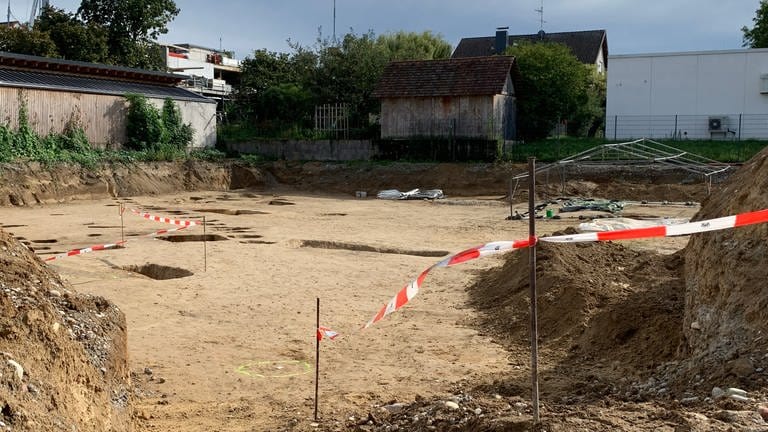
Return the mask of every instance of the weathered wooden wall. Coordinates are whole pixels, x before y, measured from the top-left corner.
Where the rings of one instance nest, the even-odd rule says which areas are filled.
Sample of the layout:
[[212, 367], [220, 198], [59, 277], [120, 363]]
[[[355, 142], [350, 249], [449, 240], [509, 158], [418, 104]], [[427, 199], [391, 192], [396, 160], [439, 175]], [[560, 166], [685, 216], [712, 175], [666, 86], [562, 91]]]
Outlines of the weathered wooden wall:
[[[42, 136], [52, 133], [61, 133], [71, 119], [76, 118], [83, 127], [92, 145], [101, 148], [120, 148], [125, 139], [125, 117], [127, 110], [127, 104], [123, 96], [91, 94], [71, 92], [0, 87], [0, 122], [14, 129], [18, 128], [18, 116], [20, 97], [26, 100], [29, 116], [29, 121], [35, 131]], [[201, 103], [181, 100], [176, 102], [180, 109], [184, 123], [191, 123], [195, 131], [193, 147], [210, 146], [215, 145], [216, 135], [216, 103]], [[160, 108], [163, 103], [163, 99], [149, 99], [153, 104]]]
[[[436, 137], [434, 136], [496, 139], [501, 138], [510, 139], [502, 133], [510, 119], [508, 115], [510, 98], [514, 106], [514, 97], [502, 95], [489, 96], [436, 97], [428, 98], [387, 98], [382, 100], [381, 119], [381, 138]], [[514, 122], [514, 109], [513, 107], [511, 121]]]

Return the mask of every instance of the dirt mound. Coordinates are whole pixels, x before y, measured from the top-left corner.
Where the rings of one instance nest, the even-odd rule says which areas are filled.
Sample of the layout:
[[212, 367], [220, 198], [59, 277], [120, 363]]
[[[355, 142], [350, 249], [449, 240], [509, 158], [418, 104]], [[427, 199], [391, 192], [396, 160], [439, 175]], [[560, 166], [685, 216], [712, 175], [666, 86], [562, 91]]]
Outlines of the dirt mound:
[[[685, 335], [690, 352], [704, 375], [727, 380], [731, 383], [752, 387], [763, 381], [763, 375], [755, 371], [766, 367], [768, 351], [768, 340], [765, 333], [768, 322], [768, 292], [765, 287], [768, 264], [768, 223], [753, 226], [695, 235], [691, 239], [685, 251], [686, 303], [684, 322]], [[768, 208], [768, 148], [757, 155], [733, 175], [723, 187], [702, 204], [702, 208], [694, 220], [708, 219]]]
[[64, 430], [97, 431], [130, 429], [130, 383], [127, 362], [126, 328], [124, 316], [115, 306], [102, 298], [77, 294], [66, 287], [58, 275], [45, 266], [30, 250], [4, 231], [0, 230], [0, 421], [14, 431], [59, 431]]
[[[683, 297], [682, 264], [680, 255], [667, 256], [632, 250], [615, 243], [553, 244], [540, 243], [537, 255], [537, 279], [540, 346], [549, 352], [548, 359], [558, 359], [544, 374], [551, 381], [547, 387], [553, 396], [582, 393], [585, 397], [601, 396], [606, 388], [597, 382], [616, 383], [621, 377], [626, 384], [631, 384], [627, 377], [635, 376], [639, 379], [658, 366], [674, 357], [681, 340]], [[528, 253], [524, 252], [509, 255], [503, 266], [489, 271], [479, 277], [475, 285], [469, 288], [471, 304], [483, 314], [478, 326], [489, 332], [511, 350], [526, 349], [529, 343], [529, 316]], [[584, 387], [585, 380], [597, 393], [591, 394]]]

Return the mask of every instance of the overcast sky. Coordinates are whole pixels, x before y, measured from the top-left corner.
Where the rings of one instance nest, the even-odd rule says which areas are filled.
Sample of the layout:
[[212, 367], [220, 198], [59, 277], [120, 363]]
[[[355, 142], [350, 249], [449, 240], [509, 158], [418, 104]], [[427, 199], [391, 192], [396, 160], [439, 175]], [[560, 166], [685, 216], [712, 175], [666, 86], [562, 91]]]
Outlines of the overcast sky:
[[[623, 54], [730, 49], [742, 48], [742, 25], [751, 26], [759, 0], [544, 0], [544, 30], [550, 32], [607, 29], [609, 54]], [[288, 39], [304, 45], [313, 45], [320, 27], [325, 36], [333, 36], [333, 0], [175, 0], [181, 12], [169, 26], [169, 33], [160, 37], [161, 41], [171, 43], [189, 43], [215, 48], [234, 50], [237, 58], [244, 58], [255, 49], [289, 52]], [[402, 30], [420, 32], [428, 30], [441, 35], [455, 47], [461, 38], [493, 35], [497, 26], [508, 26], [511, 34], [536, 33], [539, 29], [539, 14], [534, 11], [542, 5], [539, 0], [336, 0], [336, 34], [341, 35], [353, 29], [357, 34], [371, 30], [378, 34]], [[12, 14], [24, 22], [29, 18], [33, 0], [11, 0]], [[75, 12], [80, 0], [51, 0], [51, 5]]]

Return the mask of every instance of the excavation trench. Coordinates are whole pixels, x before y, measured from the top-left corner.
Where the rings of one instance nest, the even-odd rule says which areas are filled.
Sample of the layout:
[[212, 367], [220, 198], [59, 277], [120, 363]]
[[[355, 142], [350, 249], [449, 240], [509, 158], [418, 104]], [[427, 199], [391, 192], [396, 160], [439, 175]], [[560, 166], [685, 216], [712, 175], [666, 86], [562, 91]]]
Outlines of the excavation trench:
[[141, 274], [155, 280], [163, 280], [176, 279], [191, 276], [195, 273], [188, 270], [181, 268], [166, 266], [155, 264], [145, 264], [140, 266], [134, 265], [122, 267], [125, 270], [132, 272]]
[[353, 251], [368, 252], [391, 254], [408, 255], [426, 257], [443, 257], [451, 253], [449, 251], [433, 250], [416, 250], [360, 244], [331, 241], [311, 240], [295, 240], [291, 242], [294, 247], [301, 248], [336, 249]]

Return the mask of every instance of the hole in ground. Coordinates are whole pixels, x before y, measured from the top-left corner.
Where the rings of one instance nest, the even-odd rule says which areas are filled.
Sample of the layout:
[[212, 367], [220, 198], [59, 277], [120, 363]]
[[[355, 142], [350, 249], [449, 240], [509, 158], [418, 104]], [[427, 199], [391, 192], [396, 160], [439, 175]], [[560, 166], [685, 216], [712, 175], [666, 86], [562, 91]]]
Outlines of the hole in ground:
[[346, 213], [321, 213], [320, 216], [345, 216], [348, 214]]
[[262, 235], [252, 234], [245, 234], [243, 235], [239, 235], [236, 237], [251, 239], [255, 239], [264, 237]]
[[55, 239], [44, 239], [42, 240], [32, 240], [32, 243], [41, 244], [47, 244], [56, 243], [59, 241]]
[[137, 265], [121, 267], [125, 270], [132, 272], [141, 274], [155, 280], [163, 280], [174, 279], [192, 276], [194, 273], [188, 270], [180, 268], [160, 265], [156, 264], [145, 264], [141, 266], [135, 266]]
[[96, 225], [88, 225], [88, 228], [99, 229], [122, 228], [120, 227], [122, 226], [114, 226]]
[[442, 257], [451, 253], [449, 251], [431, 250], [412, 250], [397, 248], [374, 246], [362, 244], [348, 243], [332, 241], [308, 240], [297, 240], [290, 242], [300, 248], [304, 247], [326, 249], [338, 249], [354, 251], [370, 252], [390, 254], [396, 254], [429, 257]]
[[204, 235], [185, 235], [163, 236], [159, 236], [155, 238], [171, 242], [191, 242], [214, 241], [224, 241], [229, 239], [227, 237], [215, 234], [208, 234]]
[[267, 204], [272, 205], [284, 206], [289, 205], [295, 205], [295, 203], [286, 201], [278, 200], [272, 200]]
[[93, 234], [88, 234], [88, 237], [98, 237], [103, 235], [99, 233], [91, 233]]
[[254, 240], [247, 240], [243, 241], [240, 241], [240, 243], [245, 244], [273, 244], [277, 243], [272, 241]]
[[13, 225], [4, 225], [0, 224], [4, 228], [12, 228], [21, 227], [25, 227], [28, 225], [21, 225], [17, 224]]

